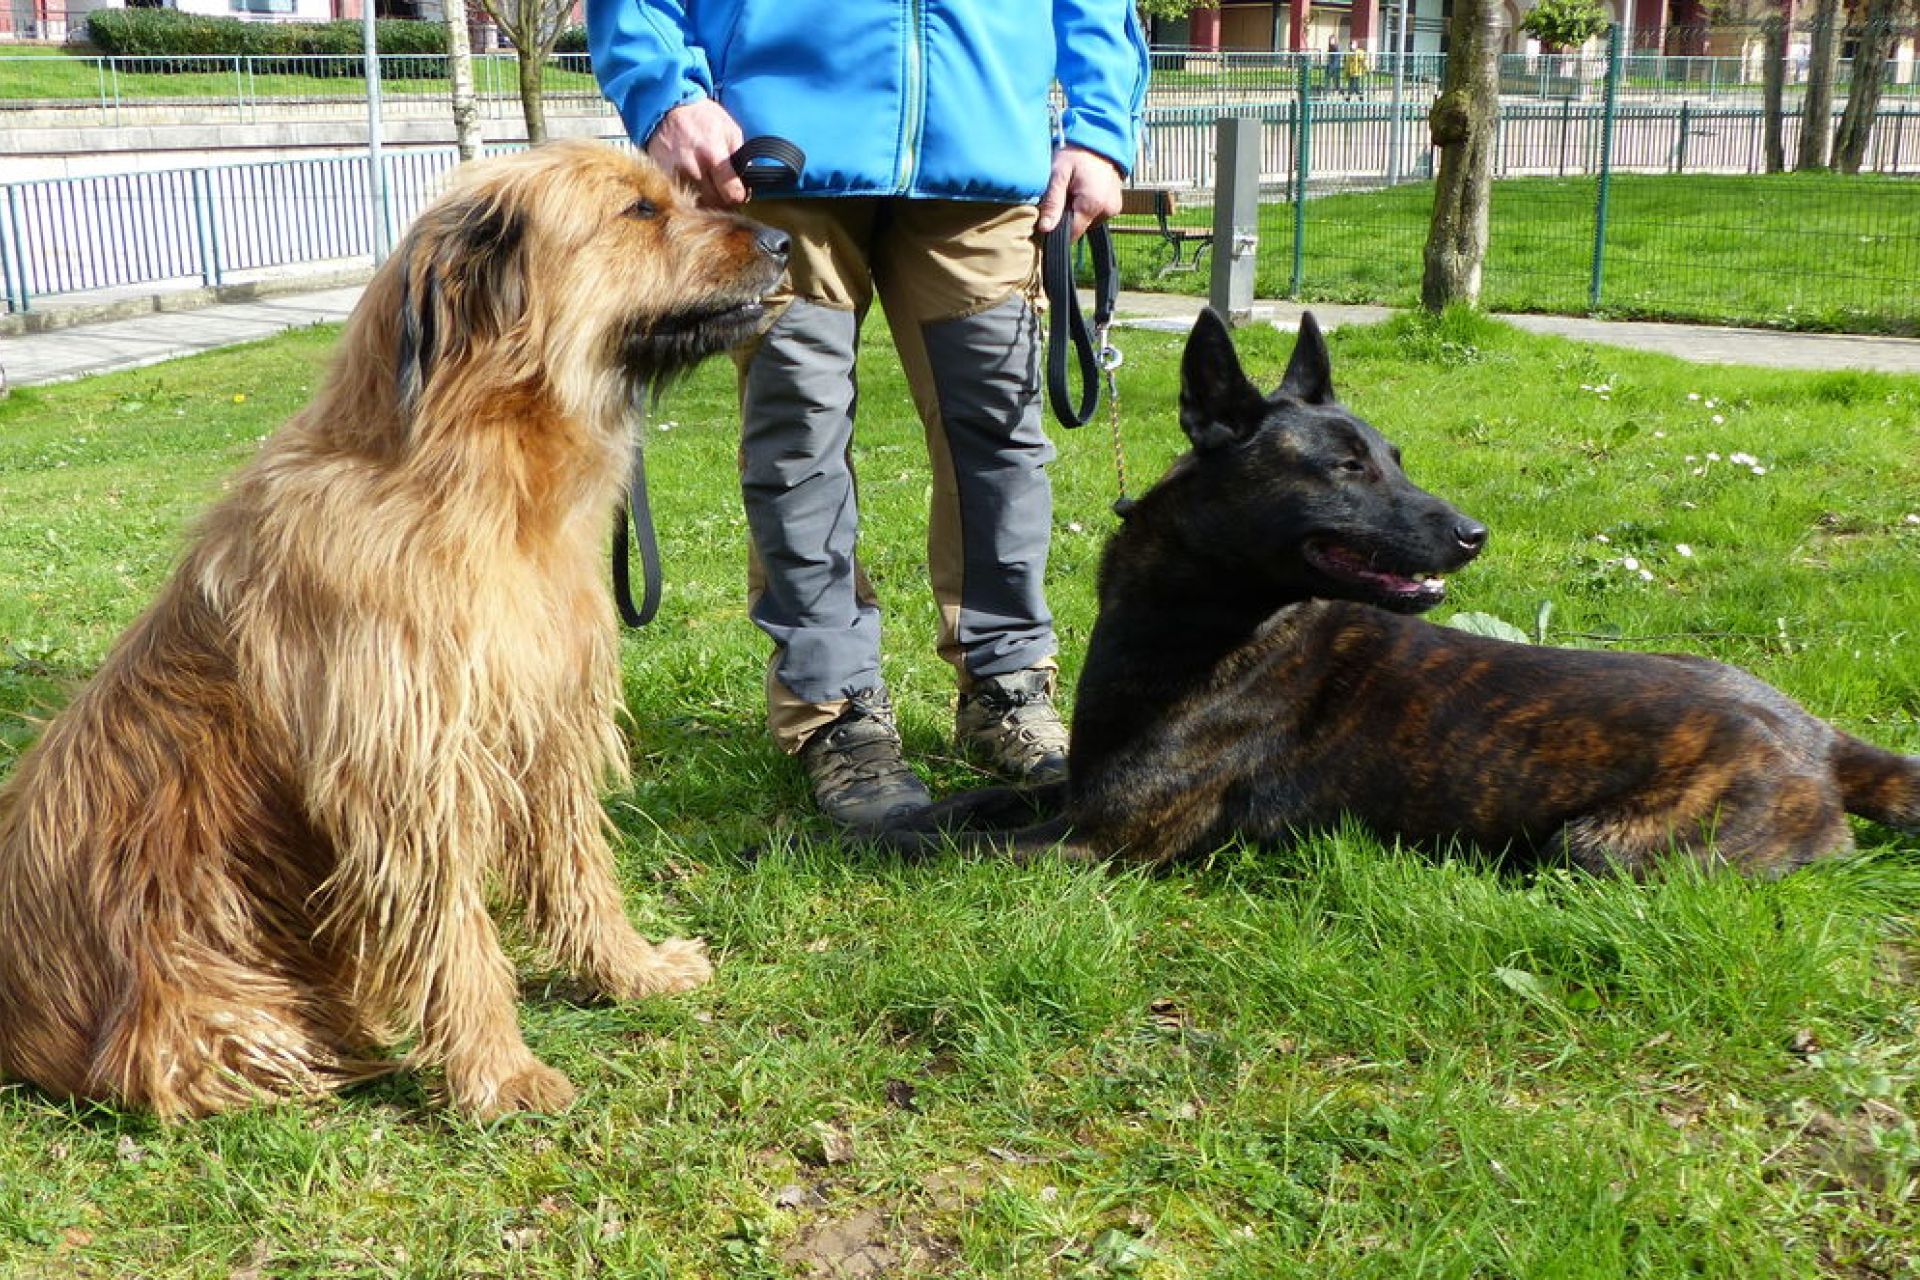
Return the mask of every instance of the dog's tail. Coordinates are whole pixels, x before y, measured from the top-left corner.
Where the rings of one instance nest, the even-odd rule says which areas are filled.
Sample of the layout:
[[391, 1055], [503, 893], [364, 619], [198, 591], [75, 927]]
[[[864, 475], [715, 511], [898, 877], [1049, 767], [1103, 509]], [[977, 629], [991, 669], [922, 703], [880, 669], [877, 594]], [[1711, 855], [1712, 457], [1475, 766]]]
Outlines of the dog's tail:
[[1848, 811], [1882, 824], [1911, 831], [1920, 831], [1920, 757], [1903, 756], [1843, 735], [1832, 756], [1834, 775]]

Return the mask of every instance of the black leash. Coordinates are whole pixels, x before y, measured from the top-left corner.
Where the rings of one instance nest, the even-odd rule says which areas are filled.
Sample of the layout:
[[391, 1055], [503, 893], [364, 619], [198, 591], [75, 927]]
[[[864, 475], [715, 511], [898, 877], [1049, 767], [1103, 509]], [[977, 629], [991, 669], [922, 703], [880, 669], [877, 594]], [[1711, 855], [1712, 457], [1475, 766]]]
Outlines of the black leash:
[[[616, 519], [612, 550], [612, 573], [614, 600], [621, 619], [628, 627], [637, 629], [646, 626], [656, 614], [661, 600], [663, 578], [645, 471], [644, 442], [636, 429], [633, 444], [627, 503]], [[630, 573], [629, 526], [636, 532], [642, 561], [644, 584], [644, 599], [636, 607], [632, 595]], [[637, 416], [640, 429], [644, 429], [646, 407], [643, 400]]]
[[[657, 613], [662, 594], [663, 574], [647, 483], [642, 432], [647, 414], [644, 399], [637, 415], [639, 427], [634, 434], [628, 496], [624, 509], [617, 516], [612, 545], [612, 587], [618, 615], [628, 627], [637, 629], [648, 625]], [[797, 184], [805, 164], [804, 152], [791, 142], [771, 135], [748, 139], [728, 160], [750, 191], [769, 191]], [[639, 548], [643, 574], [643, 599], [636, 605], [631, 591], [629, 527]]]
[[[1064, 427], [1077, 428], [1090, 421], [1099, 407], [1101, 364], [1107, 348], [1107, 335], [1117, 301], [1118, 275], [1112, 237], [1103, 223], [1092, 224], [1084, 235], [1093, 264], [1094, 314], [1090, 330], [1074, 282], [1071, 210], [1065, 211], [1059, 224], [1047, 234], [1043, 247], [1042, 282], [1050, 310], [1047, 371], [1049, 401], [1056, 417]], [[1068, 358], [1070, 349], [1077, 364], [1079, 394], [1076, 399], [1069, 376]]]
[[[1055, 416], [1065, 428], [1078, 428], [1091, 420], [1099, 408], [1103, 374], [1108, 395], [1110, 425], [1119, 491], [1112, 510], [1123, 519], [1132, 508], [1119, 427], [1116, 371], [1122, 362], [1121, 353], [1110, 343], [1109, 334], [1118, 296], [1118, 269], [1112, 236], [1103, 221], [1090, 225], [1084, 237], [1091, 259], [1095, 307], [1090, 328], [1074, 284], [1071, 210], [1066, 212], [1057, 226], [1047, 234], [1043, 248], [1042, 283], [1050, 311], [1047, 363], [1048, 397]], [[1074, 395], [1068, 360], [1070, 349], [1077, 365], [1079, 396]]]

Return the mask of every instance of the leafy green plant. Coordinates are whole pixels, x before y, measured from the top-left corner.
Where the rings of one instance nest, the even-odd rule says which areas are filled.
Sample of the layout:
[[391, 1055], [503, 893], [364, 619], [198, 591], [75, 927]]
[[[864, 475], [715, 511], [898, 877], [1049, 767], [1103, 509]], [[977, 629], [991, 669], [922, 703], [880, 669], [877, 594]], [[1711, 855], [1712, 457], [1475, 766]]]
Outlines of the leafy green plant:
[[1612, 19], [1605, 7], [1596, 0], [1538, 0], [1520, 21], [1521, 30], [1541, 41], [1543, 45], [1553, 48], [1577, 48], [1593, 36], [1604, 31], [1611, 25]]
[[[122, 70], [151, 73], [188, 73], [204, 70], [204, 65], [187, 59], [221, 56], [269, 59], [277, 55], [302, 58], [328, 57], [326, 65], [262, 63], [256, 71], [297, 70], [340, 76], [363, 76], [364, 30], [359, 20], [345, 20], [323, 23], [266, 23], [185, 13], [165, 8], [96, 9], [87, 18], [88, 41], [102, 54], [137, 59]], [[385, 55], [445, 54], [445, 27], [435, 22], [383, 19], [375, 23], [377, 51]], [[413, 75], [444, 75], [444, 64], [425, 59], [385, 65], [382, 71]]]

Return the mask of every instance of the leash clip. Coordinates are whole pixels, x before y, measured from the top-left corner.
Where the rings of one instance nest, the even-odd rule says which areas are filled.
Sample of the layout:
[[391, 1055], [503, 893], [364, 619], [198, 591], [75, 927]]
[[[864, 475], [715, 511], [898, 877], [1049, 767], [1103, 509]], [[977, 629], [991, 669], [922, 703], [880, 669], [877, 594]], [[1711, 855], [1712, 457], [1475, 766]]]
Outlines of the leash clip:
[[1095, 329], [1094, 342], [1098, 352], [1098, 366], [1109, 375], [1124, 364], [1124, 355], [1109, 339], [1109, 326], [1104, 324]]

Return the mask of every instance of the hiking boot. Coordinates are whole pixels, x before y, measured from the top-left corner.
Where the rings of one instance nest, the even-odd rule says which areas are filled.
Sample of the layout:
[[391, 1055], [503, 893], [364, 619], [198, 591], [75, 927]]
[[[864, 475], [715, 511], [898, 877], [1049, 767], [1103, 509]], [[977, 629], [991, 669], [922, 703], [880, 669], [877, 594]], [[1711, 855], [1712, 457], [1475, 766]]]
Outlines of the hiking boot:
[[960, 697], [956, 718], [956, 737], [963, 750], [1021, 786], [1038, 786], [1063, 781], [1067, 775], [1069, 736], [1052, 701], [1055, 673], [1046, 669], [1034, 668], [976, 680], [971, 689]]
[[830, 820], [849, 828], [876, 828], [931, 804], [929, 790], [907, 766], [889, 698], [883, 688], [876, 687], [852, 694], [843, 713], [808, 738], [797, 754], [810, 779], [817, 806]]

